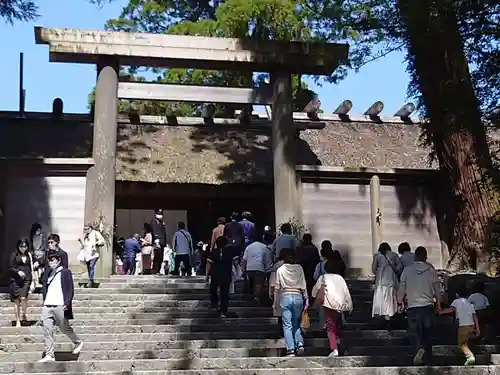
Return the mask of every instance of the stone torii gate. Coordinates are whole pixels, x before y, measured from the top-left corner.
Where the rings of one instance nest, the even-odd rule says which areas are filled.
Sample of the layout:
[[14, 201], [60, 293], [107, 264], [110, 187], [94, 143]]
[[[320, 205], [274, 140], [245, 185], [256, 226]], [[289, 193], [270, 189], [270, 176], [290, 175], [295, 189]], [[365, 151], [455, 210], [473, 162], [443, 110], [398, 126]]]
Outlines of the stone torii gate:
[[[34, 27], [36, 44], [49, 44], [50, 62], [97, 64], [93, 141], [93, 153], [94, 165], [89, 169], [87, 177], [85, 211], [85, 223], [97, 223], [101, 218], [107, 229], [114, 226], [114, 214], [116, 169], [115, 162], [117, 138], [117, 106], [119, 98], [202, 102], [204, 97], [209, 102], [229, 102], [272, 105], [272, 144], [274, 175], [275, 218], [277, 224], [300, 217], [295, 167], [294, 142], [296, 131], [293, 123], [291, 74], [330, 75], [347, 56], [347, 45], [337, 44], [245, 40], [236, 39], [130, 33]], [[176, 85], [148, 85], [143, 83], [119, 82], [119, 65], [130, 65], [150, 67], [269, 72], [271, 76], [272, 97], [256, 89], [242, 88], [200, 87]], [[100, 258], [100, 276], [106, 277], [111, 274], [113, 266], [112, 252], [110, 248]]]

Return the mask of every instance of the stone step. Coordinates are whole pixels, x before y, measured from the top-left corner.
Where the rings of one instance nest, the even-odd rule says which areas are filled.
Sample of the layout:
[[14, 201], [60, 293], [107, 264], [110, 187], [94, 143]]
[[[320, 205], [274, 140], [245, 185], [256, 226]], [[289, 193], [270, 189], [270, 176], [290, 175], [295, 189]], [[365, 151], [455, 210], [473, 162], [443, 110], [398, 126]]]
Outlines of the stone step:
[[[208, 290], [209, 285], [206, 283], [180, 283], [176, 284], [168, 284], [163, 286], [159, 285], [140, 285], [136, 284], [130, 285], [131, 284], [126, 285], [102, 284], [96, 288], [91, 288], [75, 287], [75, 291], [79, 293], [140, 293], [147, 292], [152, 294], [155, 293], [176, 293], [193, 291], [198, 292], [205, 290]], [[349, 290], [351, 295], [373, 295], [373, 290], [364, 288], [352, 287]], [[245, 289], [242, 284], [237, 284], [234, 291], [242, 293]]]
[[[113, 275], [108, 278], [101, 279], [97, 279], [97, 281], [106, 282], [115, 282], [119, 283], [126, 282], [136, 282], [140, 283], [149, 282], [161, 282], [167, 280], [167, 282], [175, 282], [179, 281], [194, 282], [199, 282], [204, 280], [206, 277], [201, 275], [197, 276], [180, 277], [171, 275], [164, 276], [162, 275]], [[360, 279], [355, 279], [347, 278], [346, 280], [348, 284], [370, 285], [374, 283], [374, 278]]]
[[[153, 313], [137, 314], [134, 316], [121, 316], [117, 317], [116, 314], [87, 314], [79, 315], [76, 319], [72, 321], [72, 325], [77, 326], [93, 326], [108, 325], [112, 326], [133, 325], [170, 324], [199, 324], [218, 325], [222, 324], [227, 325], [256, 324], [264, 325], [273, 324], [277, 324], [277, 318], [268, 315], [262, 317], [250, 315], [249, 317], [229, 317], [221, 320], [217, 311], [208, 311], [207, 314], [190, 317], [185, 313], [180, 312], [173, 317], [170, 311], [168, 314], [162, 313]], [[363, 314], [346, 315], [346, 321], [349, 327], [355, 327], [358, 329], [380, 327], [380, 323]], [[0, 319], [0, 327], [7, 327], [15, 324], [15, 321], [11, 319]], [[454, 320], [447, 317], [441, 317], [438, 321], [440, 325], [450, 325], [454, 323]], [[319, 315], [311, 313], [310, 320], [312, 324], [320, 324]], [[22, 325], [31, 326], [39, 319], [30, 321]]]
[[[100, 351], [104, 352], [111, 351], [137, 350], [148, 351], [168, 350], [173, 349], [191, 351], [197, 351], [201, 349], [243, 349], [247, 350], [260, 349], [280, 349], [284, 347], [284, 342], [282, 338], [278, 339], [243, 339], [195, 340], [183, 340], [169, 341], [161, 335], [156, 335], [147, 339], [140, 340], [135, 336], [129, 337], [130, 340], [116, 340], [112, 339], [106, 340], [100, 337], [96, 338], [91, 336], [85, 341], [85, 351]], [[347, 338], [342, 340], [342, 345], [348, 348], [365, 345], [369, 347], [378, 346], [393, 346], [398, 347], [408, 345], [408, 340], [405, 338], [387, 339], [365, 339]], [[0, 340], [0, 352], [8, 353], [11, 352], [40, 352], [44, 350], [43, 340], [32, 340], [20, 342], [12, 342], [8, 339], [4, 342]], [[328, 341], [326, 337], [320, 338], [312, 338], [305, 336], [305, 346], [308, 348], [329, 347]], [[72, 347], [67, 339], [61, 337], [56, 342], [56, 351], [71, 351]], [[456, 345], [454, 342], [444, 344]]]
[[[178, 331], [172, 332], [165, 328], [173, 326], [146, 326], [151, 328], [151, 333], [145, 330], [141, 332], [142, 327], [138, 326], [127, 326], [125, 327], [89, 327], [89, 329], [83, 330], [79, 327], [75, 327], [75, 332], [82, 332], [80, 335], [82, 340], [87, 341], [114, 341], [130, 339], [130, 335], [133, 333], [134, 338], [139, 341], [143, 340], [150, 341], [173, 340], [212, 340], [235, 339], [265, 339], [269, 338], [278, 339], [280, 334], [278, 327], [262, 327], [258, 330], [252, 331], [240, 331], [236, 329], [225, 331], [219, 331], [215, 332], [207, 331], [189, 331], [190, 326], [174, 326]], [[379, 330], [363, 330], [345, 334], [346, 339], [378, 339], [382, 340], [387, 339], [404, 338], [408, 337], [406, 331], [400, 330], [389, 331]], [[5, 343], [12, 343], [35, 342], [43, 340], [41, 327], [37, 326], [27, 328], [29, 332], [22, 335], [6, 334], [0, 335], [0, 342]], [[434, 338], [439, 341], [443, 340], [445, 344], [450, 339], [456, 339], [456, 336], [451, 331], [447, 333], [443, 332], [435, 332]], [[309, 330], [306, 335], [308, 338], [319, 337], [325, 337], [326, 333], [322, 330]], [[25, 328], [14, 328], [14, 330], [22, 330]], [[5, 327], [6, 331], [11, 327]], [[62, 334], [61, 336], [58, 340], [62, 340]], [[93, 330], [91, 334], [88, 330]]]
[[[379, 346], [359, 346], [357, 347], [353, 347], [345, 348], [343, 355], [356, 356], [387, 356], [388, 352], [387, 347]], [[433, 355], [442, 355], [449, 356], [454, 355], [461, 356], [462, 354], [460, 349], [456, 344], [449, 345], [437, 345], [433, 346]], [[477, 345], [469, 342], [470, 349], [476, 354], [494, 354], [500, 352], [500, 345]], [[412, 346], [390, 346], [390, 353], [392, 356], [407, 355], [415, 354]]]
[[212, 370], [137, 370], [131, 367], [127, 370], [111, 371], [97, 371], [85, 372], [79, 370], [75, 372], [66, 372], [64, 366], [54, 372], [31, 372], [30, 375], [57, 375], [64, 371], [66, 375], [82, 375], [90, 373], [94, 375], [199, 375], [334, 375], [438, 375], [500, 375], [500, 366], [473, 366], [469, 367], [457, 366], [408, 367], [351, 367], [337, 368], [334, 370], [330, 367], [319, 366], [307, 368], [292, 368], [284, 366], [292, 364], [286, 359], [281, 366], [277, 368], [255, 369], [230, 369], [224, 370], [220, 369]]
[[[72, 372], [93, 373], [97, 371], [131, 371], [172, 370], [215, 370], [236, 369], [240, 370], [249, 369], [263, 369], [284, 368], [304, 369], [328, 367], [332, 368], [345, 367], [349, 368], [370, 366], [375, 367], [390, 366], [411, 366], [412, 362], [411, 356], [404, 357], [338, 357], [333, 359], [324, 357], [305, 357], [285, 358], [281, 357], [227, 358], [208, 358], [162, 359], [148, 359], [93, 361], [75, 361], [48, 363], [18, 362], [6, 362], [0, 363], [0, 373], [26, 373], [49, 372]], [[456, 356], [437, 357], [434, 362], [440, 366], [463, 364], [463, 359]], [[488, 364], [489, 359], [479, 355], [476, 362], [480, 365]]]
[[[158, 349], [154, 348], [143, 350], [90, 350], [90, 346], [86, 343], [83, 351], [78, 355], [72, 355], [72, 345], [61, 345], [55, 355], [57, 361], [66, 361], [117, 360], [144, 359], [175, 359], [198, 358], [235, 358], [258, 357], [279, 357], [285, 355], [285, 349], [281, 347], [267, 348], [263, 347], [241, 348], [227, 348], [175, 349]], [[34, 362], [40, 359], [43, 348], [40, 344], [36, 350], [21, 352], [17, 351], [5, 352], [0, 350], [0, 362]], [[387, 347], [374, 347], [349, 348], [342, 356], [387, 356]], [[459, 349], [454, 345], [447, 346], [434, 346], [433, 351], [434, 356], [461, 356]], [[331, 349], [326, 345], [321, 347], [306, 347], [305, 356], [327, 356]], [[500, 346], [490, 345], [483, 345], [479, 346], [471, 346], [471, 350], [476, 354], [492, 354], [499, 350]], [[395, 357], [404, 356], [410, 356], [415, 353], [411, 346], [401, 346], [399, 347], [391, 347], [391, 356]], [[360, 354], [355, 349], [360, 349], [364, 352]]]
[[[99, 320], [128, 319], [138, 320], [149, 319], [153, 320], [170, 319], [200, 319], [215, 318], [220, 319], [220, 313], [214, 310], [206, 308], [199, 308], [190, 310], [186, 310], [181, 308], [172, 308], [167, 311], [163, 308], [153, 308], [146, 311], [142, 309], [106, 308], [79, 308], [74, 310], [75, 318], [75, 322], [81, 319]], [[271, 318], [272, 314], [269, 309], [249, 308], [230, 309], [235, 316], [229, 319], [256, 318]], [[41, 308], [28, 308], [28, 318], [30, 322], [36, 322], [40, 318]], [[2, 315], [2, 318], [13, 318], [14, 311], [12, 309], [9, 314]], [[314, 317], [316, 315], [310, 314]]]
[[[106, 323], [102, 323], [94, 325], [75, 325], [74, 329], [77, 333], [90, 334], [97, 331], [101, 334], [144, 333], [185, 333], [189, 332], [193, 333], [202, 332], [223, 333], [228, 332], [235, 333], [235, 330], [242, 333], [253, 332], [268, 332], [272, 334], [280, 331], [277, 322], [263, 323], [256, 323], [251, 320], [241, 321], [231, 321], [227, 323], [221, 321], [213, 324], [191, 320], [190, 322], [182, 324], [162, 324], [151, 325], [151, 321], [146, 325], [132, 324], [134, 325], [111, 325]], [[407, 334], [402, 330], [395, 330], [389, 331], [380, 329], [378, 325], [371, 323], [350, 323], [348, 322], [344, 325], [343, 330], [346, 336], [353, 335], [364, 337], [368, 337], [372, 335], [379, 337], [382, 333], [386, 332], [392, 336], [395, 335], [399, 337], [401, 333]], [[0, 338], [9, 335], [21, 335], [34, 334], [39, 326], [9, 327], [0, 327]], [[454, 334], [456, 330], [454, 326], [448, 325], [436, 326], [433, 331], [434, 335]], [[325, 330], [317, 328], [312, 328], [307, 331], [307, 335], [315, 335], [319, 333], [323, 334]]]
[[[214, 311], [210, 311], [208, 304], [197, 306], [175, 306], [167, 308], [164, 306], [149, 305], [132, 307], [131, 306], [123, 307], [101, 307], [89, 304], [84, 307], [81, 306], [73, 307], [73, 312], [78, 315], [83, 314], [116, 314], [124, 314], [128, 316], [147, 313], [163, 313], [164, 317], [175, 316], [175, 314], [182, 312], [186, 314], [186, 317], [195, 316], [212, 316], [219, 315]], [[270, 308], [251, 307], [246, 306], [242, 307], [236, 307], [230, 304], [230, 312], [238, 315], [239, 317], [244, 316], [248, 317], [257, 316], [272, 316], [272, 312]], [[37, 307], [29, 307], [27, 313], [29, 317], [35, 315], [37, 318], [41, 313], [42, 309], [40, 305]], [[5, 314], [13, 314], [13, 307], [0, 309], [0, 313]]]
[[[230, 318], [226, 318], [222, 320], [215, 312], [213, 317], [195, 318], [183, 318], [181, 313], [178, 318], [165, 317], [165, 314], [146, 314], [144, 318], [117, 318], [115, 314], [99, 315], [89, 317], [85, 315], [80, 316], [76, 319], [71, 321], [71, 326], [109, 326], [144, 325], [179, 324], [187, 325], [191, 324], [222, 325], [229, 325], [229, 326], [250, 324], [255, 325], [264, 325], [277, 324], [278, 321], [276, 317], [252, 317], [252, 319]], [[2, 319], [0, 322], [0, 327], [7, 327], [16, 321], [10, 319]], [[35, 322], [32, 321], [25, 325], [32, 326]], [[318, 320], [315, 316], [312, 321]]]
[[[74, 301], [103, 301], [101, 300], [110, 301], [150, 301], [185, 301], [200, 300], [204, 301], [210, 299], [210, 295], [208, 291], [204, 289], [203, 293], [189, 293], [189, 290], [182, 294], [168, 293], [148, 293], [147, 291], [143, 293], [97, 293], [75, 293]], [[234, 301], [244, 301], [247, 303], [252, 303], [253, 297], [249, 295], [241, 294], [234, 294], [229, 297]], [[358, 296], [352, 296], [353, 300], [353, 304], [362, 304], [371, 303], [372, 298], [366, 298]], [[0, 295], [0, 306], [8, 305], [12, 304], [8, 295], [2, 294], [4, 295]], [[42, 300], [42, 295], [38, 294], [33, 294], [28, 297], [28, 300], [38, 302]]]
[[[165, 279], [164, 280], [148, 281], [134, 281], [120, 280], [97, 282], [97, 287], [91, 288], [87, 288], [83, 282], [74, 281], [75, 290], [82, 291], [93, 291], [103, 289], [121, 289], [138, 288], [167, 289], [173, 290], [186, 289], [202, 289], [206, 288], [207, 284], [204, 280]], [[373, 283], [365, 284], [352, 283], [347, 280], [347, 283], [350, 291], [359, 291], [364, 292], [373, 291]], [[244, 290], [244, 281], [237, 281], [235, 284], [235, 290]], [[0, 290], [4, 293], [8, 293], [8, 287], [4, 287]]]
[[[74, 299], [73, 304], [73, 308], [85, 308], [89, 307], [96, 308], [122, 308], [126, 307], [131, 309], [136, 308], [172, 308], [177, 307], [186, 309], [190, 309], [200, 307], [208, 308], [210, 305], [210, 301], [208, 298], [203, 300], [198, 299], [178, 301], [179, 300], [153, 301], [138, 300], [136, 301], [129, 301], [99, 300], [95, 301]], [[266, 308], [271, 312], [271, 307], [257, 307], [251, 301], [235, 300], [230, 299], [229, 308], [251, 308], [255, 306], [255, 308]], [[4, 303], [0, 305], [0, 313], [12, 311], [13, 305], [10, 301], [4, 301]], [[41, 301], [30, 300], [28, 303], [28, 307], [41, 307]], [[353, 306], [357, 308], [371, 309], [371, 304], [363, 304], [359, 303]]]

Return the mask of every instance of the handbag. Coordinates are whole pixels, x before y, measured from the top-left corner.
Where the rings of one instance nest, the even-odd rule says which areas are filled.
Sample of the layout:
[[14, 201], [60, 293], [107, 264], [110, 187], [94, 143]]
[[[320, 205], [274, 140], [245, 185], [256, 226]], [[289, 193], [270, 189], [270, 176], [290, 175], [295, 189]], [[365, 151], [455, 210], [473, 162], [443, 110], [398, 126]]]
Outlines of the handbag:
[[305, 329], [309, 329], [310, 327], [310, 320], [309, 315], [307, 311], [304, 311], [301, 316], [300, 328]]
[[325, 284], [323, 284], [318, 292], [318, 293], [313, 303], [313, 307], [319, 309], [323, 306], [325, 295]]

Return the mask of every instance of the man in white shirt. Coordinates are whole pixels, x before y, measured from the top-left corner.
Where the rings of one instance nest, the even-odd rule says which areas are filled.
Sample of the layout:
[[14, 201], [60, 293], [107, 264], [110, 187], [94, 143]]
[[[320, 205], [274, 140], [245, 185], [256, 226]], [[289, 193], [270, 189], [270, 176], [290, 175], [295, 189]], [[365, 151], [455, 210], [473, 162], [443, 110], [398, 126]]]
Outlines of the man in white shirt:
[[184, 222], [179, 222], [177, 231], [174, 233], [172, 241], [172, 247], [175, 253], [175, 259], [174, 274], [181, 276], [180, 265], [182, 263], [184, 267], [184, 271], [188, 277], [191, 273], [191, 259], [194, 255], [194, 249], [192, 237], [190, 233], [186, 230], [186, 226]]
[[73, 280], [71, 271], [61, 265], [61, 256], [56, 252], [50, 251], [47, 257], [48, 261], [48, 269], [44, 274], [42, 281], [42, 287], [43, 303], [42, 314], [43, 332], [45, 344], [45, 355], [39, 362], [55, 362], [54, 349], [54, 325], [60, 328], [61, 332], [65, 333], [74, 344], [73, 354], [78, 355], [83, 347], [82, 342], [69, 324], [69, 319], [73, 319], [72, 308], [72, 301], [74, 293]]
[[260, 305], [263, 294], [263, 289], [267, 273], [272, 266], [272, 255], [270, 249], [261, 240], [259, 234], [258, 236], [254, 230], [253, 237], [253, 242], [246, 247], [242, 260], [244, 270], [247, 276], [250, 290], [249, 291], [254, 297], [256, 302]]

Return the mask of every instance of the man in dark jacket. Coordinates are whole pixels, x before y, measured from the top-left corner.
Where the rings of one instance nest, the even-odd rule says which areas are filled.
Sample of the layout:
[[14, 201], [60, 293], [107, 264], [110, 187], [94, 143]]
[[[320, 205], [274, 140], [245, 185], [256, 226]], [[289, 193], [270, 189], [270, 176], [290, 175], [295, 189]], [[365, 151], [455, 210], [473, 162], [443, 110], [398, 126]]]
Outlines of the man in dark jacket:
[[227, 245], [227, 241], [226, 237], [221, 236], [216, 239], [216, 246], [213, 251], [209, 254], [207, 261], [208, 268], [206, 278], [205, 276], [206, 283], [211, 277], [210, 288], [211, 308], [218, 308], [218, 296], [217, 291], [220, 290], [220, 316], [223, 318], [227, 317], [229, 301], [229, 295], [231, 280], [232, 266], [238, 259], [238, 254], [234, 254], [234, 248]]
[[137, 233], [130, 238], [125, 240], [123, 247], [123, 271], [125, 275], [134, 275], [136, 267], [136, 256], [140, 253], [141, 249], [140, 244], [140, 237]]
[[154, 217], [150, 222], [153, 232], [153, 246], [154, 250], [153, 267], [153, 274], [159, 274], [160, 272], [163, 261], [164, 261], [163, 256], [164, 249], [166, 245], [166, 233], [165, 224], [163, 220], [163, 209], [154, 209]]
[[239, 254], [241, 256], [243, 252], [244, 248], [243, 249], [244, 243], [244, 230], [242, 225], [238, 222], [239, 214], [235, 212], [231, 216], [231, 221], [225, 225], [223, 233], [226, 238], [228, 242], [228, 246], [232, 248], [233, 253]]
[[54, 326], [57, 326], [74, 344], [73, 354], [78, 355], [83, 347], [82, 342], [69, 324], [69, 319], [73, 319], [72, 306], [72, 302], [74, 294], [73, 280], [71, 271], [67, 268], [63, 267], [61, 263], [61, 254], [50, 250], [47, 256], [48, 262], [48, 267], [42, 278], [42, 290], [43, 300], [42, 317], [43, 331], [45, 346], [45, 355], [39, 362], [55, 362], [54, 351]]
[[243, 227], [244, 239], [244, 247], [246, 248], [252, 241], [254, 237], [255, 225], [250, 219], [251, 219], [251, 214], [248, 210], [242, 213], [242, 215], [243, 219], [238, 223]]
[[48, 245], [48, 252], [55, 252], [59, 254], [60, 256], [61, 262], [61, 266], [65, 268], [69, 268], [69, 265], [68, 256], [67, 252], [60, 248], [60, 237], [59, 235], [55, 233], [51, 233], [48, 237], [47, 243]]

